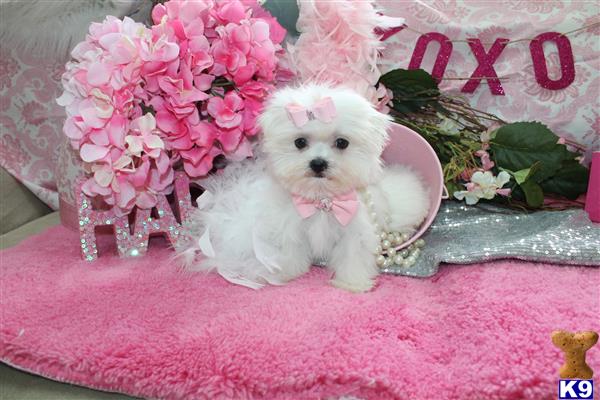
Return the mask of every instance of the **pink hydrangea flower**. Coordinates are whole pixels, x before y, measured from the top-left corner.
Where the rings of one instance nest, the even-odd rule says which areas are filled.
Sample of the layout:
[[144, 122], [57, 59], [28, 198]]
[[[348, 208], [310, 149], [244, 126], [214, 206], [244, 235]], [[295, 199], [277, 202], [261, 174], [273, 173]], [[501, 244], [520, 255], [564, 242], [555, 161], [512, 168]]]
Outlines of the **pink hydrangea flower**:
[[152, 33], [156, 36], [163, 36], [178, 44], [180, 51], [176, 67], [170, 68], [155, 75], [149, 88], [152, 95], [150, 103], [156, 112], [157, 123], [174, 158], [180, 159], [186, 172], [192, 177], [202, 176], [211, 170], [214, 157], [222, 153], [233, 160], [253, 154], [250, 139], [257, 134], [258, 128], [256, 120], [268, 92], [275, 87], [277, 77], [286, 75], [279, 60], [283, 52], [279, 44], [283, 38], [285, 30], [254, 0], [234, 1], [214, 1], [172, 0], [154, 8]]
[[123, 214], [128, 213], [133, 207], [150, 208], [156, 204], [157, 195], [170, 193], [175, 168], [182, 168], [191, 177], [201, 177], [212, 171], [214, 158], [221, 154], [235, 161], [253, 155], [251, 138], [259, 132], [256, 119], [268, 94], [275, 86], [279, 77], [289, 77], [290, 73], [280, 61], [283, 51], [280, 44], [286, 32], [255, 0], [172, 0], [154, 7], [152, 14], [154, 26], [147, 27], [128, 18], [107, 17], [102, 23], [93, 23], [85, 40], [75, 47], [62, 79], [65, 91], [57, 102], [66, 108], [67, 116], [63, 130], [85, 164], [90, 177], [82, 189], [90, 196], [98, 196]]
[[238, 112], [243, 108], [243, 102], [239, 95], [234, 92], [229, 92], [223, 98], [217, 97], [212, 97], [208, 102], [207, 110], [210, 116], [214, 117], [217, 126], [227, 129], [238, 127], [242, 121], [242, 114]]
[[144, 64], [149, 63], [164, 67], [177, 58], [179, 52], [177, 44], [155, 41], [150, 30], [128, 18], [121, 20], [114, 17], [107, 17], [104, 22], [92, 24], [86, 40], [75, 47], [72, 53], [75, 61], [69, 63], [63, 78], [64, 93], [58, 100], [59, 104], [65, 106], [67, 113], [64, 132], [92, 174], [82, 189], [90, 196], [100, 196], [106, 203], [115, 207], [118, 213], [127, 214], [134, 205], [146, 208], [154, 206], [157, 194], [168, 193], [173, 180], [173, 172], [170, 160], [152, 114], [143, 114], [141, 106], [149, 97], [143, 86], [144, 82], [142, 71]]
[[92, 176], [83, 187], [84, 192], [91, 196], [101, 196], [107, 204], [115, 206], [118, 214], [127, 214], [134, 205], [144, 208], [153, 207], [156, 203], [156, 195], [164, 193], [169, 188], [173, 181], [174, 174], [169, 157], [165, 150], [164, 143], [159, 136], [154, 117], [149, 113], [132, 121], [130, 125], [130, 130], [122, 138], [118, 146], [90, 144], [84, 144], [81, 149], [82, 160], [91, 163]]

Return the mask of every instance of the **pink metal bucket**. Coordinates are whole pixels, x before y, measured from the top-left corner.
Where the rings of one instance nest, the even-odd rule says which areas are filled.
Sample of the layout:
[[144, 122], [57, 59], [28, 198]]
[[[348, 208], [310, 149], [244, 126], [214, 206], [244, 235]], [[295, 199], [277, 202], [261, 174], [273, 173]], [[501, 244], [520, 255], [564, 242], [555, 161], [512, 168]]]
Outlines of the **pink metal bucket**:
[[429, 191], [430, 203], [429, 214], [417, 232], [406, 242], [397, 248], [403, 248], [408, 246], [422, 236], [423, 234], [432, 223], [439, 209], [442, 199], [448, 198], [444, 183], [443, 174], [441, 164], [434, 150], [427, 141], [414, 131], [404, 126], [393, 123], [389, 130], [390, 141], [383, 153], [382, 157], [386, 164], [399, 164], [410, 166], [414, 171], [418, 173], [425, 182]]

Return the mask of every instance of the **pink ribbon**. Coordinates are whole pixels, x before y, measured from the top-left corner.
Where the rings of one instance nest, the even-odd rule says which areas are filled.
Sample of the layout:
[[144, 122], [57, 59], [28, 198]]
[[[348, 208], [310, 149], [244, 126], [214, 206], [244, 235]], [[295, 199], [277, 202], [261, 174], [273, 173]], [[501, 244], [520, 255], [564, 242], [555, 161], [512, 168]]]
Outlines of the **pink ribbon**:
[[307, 123], [308, 121], [317, 119], [323, 122], [328, 123], [332, 122], [336, 115], [336, 110], [335, 105], [331, 97], [325, 97], [318, 101], [310, 108], [306, 108], [303, 106], [296, 104], [287, 104], [286, 109], [289, 117], [296, 127], [301, 127]]
[[591, 221], [596, 222], [600, 222], [600, 151], [595, 151], [592, 156], [592, 163], [590, 167], [590, 174], [588, 187], [586, 197], [586, 202], [585, 209], [589, 215]]
[[304, 198], [298, 195], [293, 195], [293, 201], [296, 208], [302, 218], [305, 219], [313, 215], [319, 210], [333, 213], [335, 217], [342, 226], [346, 226], [352, 220], [358, 209], [359, 202], [355, 191], [352, 191], [345, 194], [332, 198], [325, 198], [318, 200], [312, 200]]

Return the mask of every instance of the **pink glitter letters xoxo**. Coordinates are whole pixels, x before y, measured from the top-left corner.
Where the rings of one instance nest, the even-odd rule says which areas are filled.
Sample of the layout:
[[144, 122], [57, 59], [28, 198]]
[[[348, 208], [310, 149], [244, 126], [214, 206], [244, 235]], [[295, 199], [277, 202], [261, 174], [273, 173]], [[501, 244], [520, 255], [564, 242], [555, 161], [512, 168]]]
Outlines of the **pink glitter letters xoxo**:
[[77, 198], [81, 254], [82, 258], [88, 261], [93, 261], [97, 259], [98, 253], [96, 241], [95, 228], [101, 226], [111, 226], [116, 236], [117, 249], [119, 257], [132, 257], [144, 255], [147, 249], [150, 234], [163, 234], [174, 247], [186, 239], [185, 231], [185, 223], [189, 218], [193, 208], [189, 188], [189, 180], [183, 172], [176, 172], [174, 185], [176, 210], [179, 215], [181, 224], [177, 220], [165, 195], [157, 195], [156, 213], [158, 217], [152, 217], [152, 210], [136, 209], [132, 233], [128, 216], [117, 216], [113, 209], [105, 211], [92, 210], [92, 200], [84, 194], [81, 188], [85, 180], [79, 184], [76, 197]]
[[437, 55], [435, 63], [433, 67], [431, 75], [438, 80], [441, 80], [443, 76], [449, 61], [453, 48], [452, 42], [443, 34], [435, 32], [431, 32], [420, 36], [417, 42], [409, 64], [408, 69], [419, 69], [430, 41], [436, 41], [441, 45]]
[[463, 87], [461, 91], [465, 93], [473, 93], [480, 83], [482, 78], [486, 77], [492, 95], [506, 95], [493, 67], [494, 62], [497, 60], [509, 41], [508, 39], [500, 38], [496, 39], [487, 54], [480, 40], [471, 38], [467, 40], [473, 53], [479, 64], [469, 80]]
[[[546, 32], [535, 37], [530, 44], [530, 48], [534, 69], [535, 77], [538, 84], [544, 88], [552, 90], [559, 90], [567, 87], [575, 80], [575, 69], [573, 53], [569, 39], [560, 33], [556, 32]], [[561, 70], [561, 76], [558, 80], [553, 80], [549, 78], [543, 47], [545, 41], [553, 41], [557, 46]]]
[[[559, 90], [567, 87], [575, 80], [575, 69], [573, 53], [568, 37], [558, 32], [547, 32], [537, 35], [530, 43], [530, 49], [536, 81], [544, 88], [552, 90]], [[519, 42], [523, 40], [511, 41], [505, 38], [497, 38], [487, 53], [481, 41], [476, 38], [471, 38], [467, 41], [474, 56], [478, 62], [478, 66], [461, 90], [464, 93], [473, 93], [479, 85], [482, 79], [486, 79], [492, 95], [505, 95], [501, 82], [493, 66], [507, 44]], [[434, 63], [431, 74], [438, 81], [442, 80], [453, 50], [452, 41], [446, 36], [437, 32], [430, 32], [420, 36], [417, 41], [407, 69], [416, 69], [420, 68], [429, 44], [433, 41], [438, 42], [440, 47]], [[556, 45], [560, 62], [561, 74], [559, 79], [554, 80], [549, 78], [543, 46], [546, 41], [553, 41]], [[401, 30], [397, 29], [394, 33]]]

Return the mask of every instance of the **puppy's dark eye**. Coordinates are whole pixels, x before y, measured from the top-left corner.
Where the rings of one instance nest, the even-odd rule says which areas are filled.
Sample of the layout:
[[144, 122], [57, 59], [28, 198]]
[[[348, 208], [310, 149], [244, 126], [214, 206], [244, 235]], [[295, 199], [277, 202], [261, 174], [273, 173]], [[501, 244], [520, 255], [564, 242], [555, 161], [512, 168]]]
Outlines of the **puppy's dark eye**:
[[349, 141], [343, 138], [337, 138], [335, 142], [335, 147], [342, 150], [347, 148], [349, 144]]
[[297, 138], [294, 142], [295, 146], [299, 149], [302, 149], [308, 146], [308, 142], [306, 138]]

